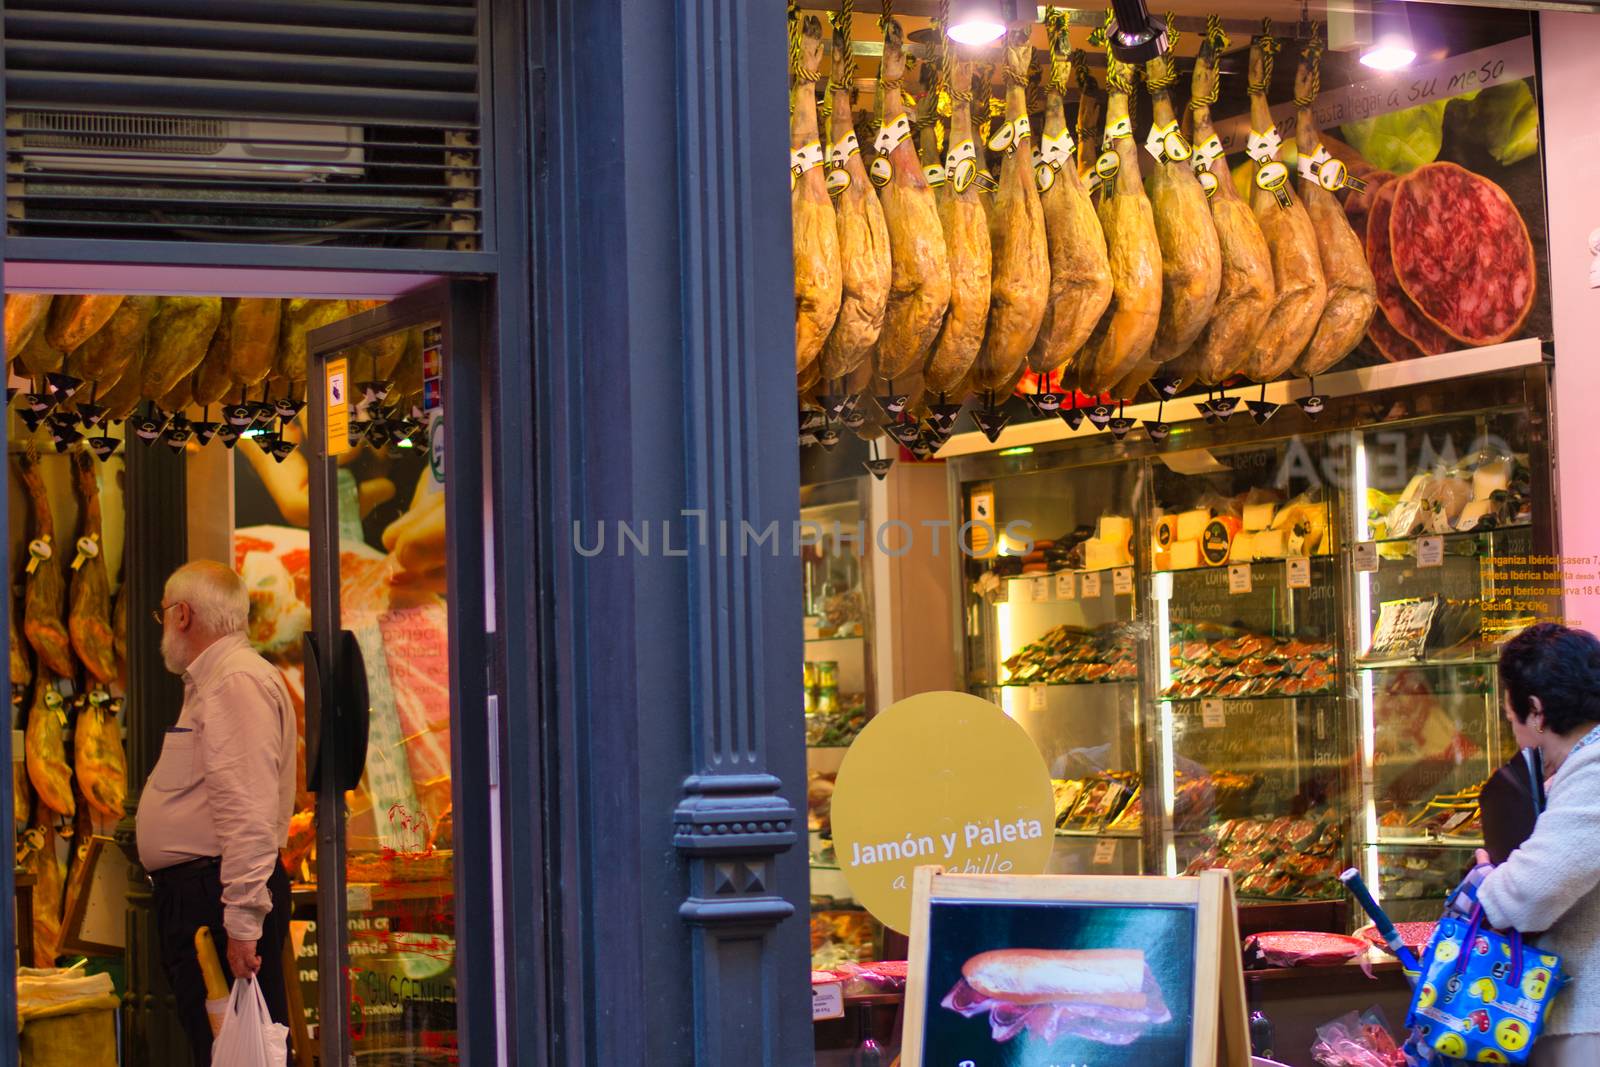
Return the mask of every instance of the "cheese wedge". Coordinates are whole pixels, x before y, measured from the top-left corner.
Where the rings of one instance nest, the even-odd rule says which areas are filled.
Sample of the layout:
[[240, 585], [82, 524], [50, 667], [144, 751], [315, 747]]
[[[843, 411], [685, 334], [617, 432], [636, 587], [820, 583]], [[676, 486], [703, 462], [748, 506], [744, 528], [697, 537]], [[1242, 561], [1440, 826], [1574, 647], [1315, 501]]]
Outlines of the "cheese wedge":
[[1432, 480], [1429, 474], [1417, 474], [1410, 480], [1401, 495], [1401, 501], [1408, 503], [1416, 499], [1419, 492]]
[[1126, 545], [1094, 539], [1085, 542], [1085, 570], [1094, 571], [1109, 569], [1126, 565], [1127, 559]]
[[1228, 556], [1228, 563], [1247, 563], [1259, 558], [1255, 550], [1256, 534], [1248, 531], [1242, 531], [1234, 536]]
[[1245, 531], [1252, 532], [1269, 529], [1272, 525], [1277, 510], [1271, 502], [1263, 503], [1246, 505], [1243, 510], [1243, 527]]
[[1197, 568], [1201, 565], [1200, 547], [1198, 538], [1187, 540], [1181, 540], [1174, 543], [1170, 551], [1171, 563], [1171, 570], [1181, 570]]
[[1477, 528], [1484, 518], [1494, 513], [1495, 506], [1493, 501], [1489, 499], [1481, 499], [1470, 502], [1465, 508], [1457, 521], [1456, 528], [1462, 531], [1469, 531]]
[[1197, 509], [1181, 513], [1177, 517], [1177, 541], [1198, 541], [1203, 534], [1206, 526], [1212, 517], [1209, 509]]
[[1477, 500], [1486, 500], [1496, 491], [1509, 489], [1510, 463], [1506, 460], [1502, 459], [1481, 465], [1472, 475], [1473, 498]]
[[1127, 544], [1133, 532], [1133, 520], [1128, 517], [1112, 515], [1106, 515], [1099, 518], [1098, 533], [1098, 539], [1109, 544]]
[[1290, 554], [1288, 550], [1289, 532], [1281, 528], [1261, 532], [1254, 535], [1253, 545], [1256, 559], [1280, 559]]

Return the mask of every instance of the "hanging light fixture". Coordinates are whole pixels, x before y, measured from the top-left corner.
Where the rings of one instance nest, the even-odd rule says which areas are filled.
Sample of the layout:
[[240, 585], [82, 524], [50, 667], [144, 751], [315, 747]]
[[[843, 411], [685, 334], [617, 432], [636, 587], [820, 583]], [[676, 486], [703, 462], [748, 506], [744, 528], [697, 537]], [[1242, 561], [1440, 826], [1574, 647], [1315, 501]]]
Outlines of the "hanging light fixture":
[[1007, 29], [999, 0], [952, 0], [949, 24], [946, 28], [946, 34], [952, 40], [962, 45], [976, 46], [988, 44], [1002, 37]]
[[1166, 54], [1169, 48], [1164, 21], [1152, 17], [1145, 0], [1111, 0], [1113, 22], [1108, 31], [1107, 36], [1110, 48], [1118, 60], [1131, 64], [1142, 64]]
[[1372, 41], [1363, 50], [1360, 57], [1361, 64], [1380, 71], [1393, 71], [1407, 68], [1417, 59], [1409, 18], [1404, 4], [1389, 0], [1374, 3], [1372, 17]]

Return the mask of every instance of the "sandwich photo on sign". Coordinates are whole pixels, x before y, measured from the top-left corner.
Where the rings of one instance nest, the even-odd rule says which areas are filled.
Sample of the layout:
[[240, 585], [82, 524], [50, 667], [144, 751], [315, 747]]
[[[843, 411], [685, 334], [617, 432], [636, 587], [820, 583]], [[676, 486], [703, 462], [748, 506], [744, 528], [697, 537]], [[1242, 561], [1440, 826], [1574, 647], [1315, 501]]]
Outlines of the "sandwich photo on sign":
[[929, 908], [929, 951], [926, 989], [924, 1063], [1046, 1067], [1062, 1063], [1091, 1063], [1098, 1067], [1189, 1063], [1196, 927], [1194, 906], [958, 900], [933, 898]]

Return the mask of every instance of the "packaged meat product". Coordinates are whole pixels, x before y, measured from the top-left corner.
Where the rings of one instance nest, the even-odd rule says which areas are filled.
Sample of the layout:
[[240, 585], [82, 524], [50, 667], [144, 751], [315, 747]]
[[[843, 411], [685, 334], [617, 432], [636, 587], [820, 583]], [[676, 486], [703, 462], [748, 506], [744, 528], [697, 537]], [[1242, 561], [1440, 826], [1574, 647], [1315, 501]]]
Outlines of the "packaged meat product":
[[1249, 91], [1251, 106], [1250, 154], [1255, 161], [1251, 205], [1272, 256], [1276, 296], [1264, 330], [1257, 336], [1245, 369], [1250, 379], [1261, 382], [1272, 381], [1293, 366], [1308, 344], [1319, 323], [1328, 297], [1317, 238], [1309, 217], [1289, 183], [1287, 167], [1277, 159], [1279, 138], [1267, 98], [1278, 41], [1270, 34], [1270, 20], [1263, 19], [1263, 33], [1252, 41], [1249, 62]]
[[991, 139], [991, 146], [1005, 139], [1003, 163], [988, 216], [992, 258], [991, 293], [987, 331], [973, 367], [972, 387], [978, 392], [1001, 396], [1019, 374], [1037, 337], [1049, 293], [1051, 272], [1043, 209], [1032, 166], [1033, 143], [1026, 101], [1028, 69], [1032, 54], [1027, 23], [1018, 22], [1008, 30], [1004, 58], [1006, 97], [1005, 125]]
[[799, 34], [799, 61], [791, 64], [791, 116], [790, 121], [793, 239], [796, 311], [796, 372], [803, 372], [819, 354], [837, 319], [843, 284], [836, 216], [826, 188], [823, 169], [824, 153], [819, 136], [815, 85], [821, 78], [822, 31], [820, 19], [808, 15], [789, 31]]
[[147, 400], [162, 401], [181, 382], [189, 378], [204, 358], [221, 316], [221, 297], [176, 296], [162, 298], [150, 325], [146, 355], [140, 367], [142, 396]]
[[900, 85], [905, 75], [904, 32], [898, 20], [890, 18], [884, 24], [884, 50], [878, 85], [878, 152], [871, 168], [887, 226], [891, 250], [892, 279], [883, 328], [876, 351], [876, 374], [886, 379], [897, 379], [913, 371], [920, 373], [951, 301], [950, 267], [934, 191], [930, 187], [911, 138], [911, 126]]
[[1405, 293], [1429, 321], [1450, 336], [1468, 345], [1490, 345], [1510, 339], [1521, 327], [1533, 305], [1537, 284], [1533, 250], [1524, 219], [1507, 194], [1495, 183], [1456, 164], [1439, 161], [1425, 165], [1396, 181], [1389, 235], [1395, 273]]
[[983, 952], [965, 961], [961, 979], [941, 1002], [941, 1006], [970, 1019], [987, 1013], [993, 1042], [1005, 1043], [1026, 1032], [1047, 1043], [1066, 1037], [1078, 1037], [1108, 1046], [1131, 1045], [1152, 1028], [1172, 1019], [1159, 986], [1141, 949], [1056, 950], [1015, 948]]
[[104, 326], [124, 300], [121, 295], [80, 294], [76, 295], [60, 295], [51, 303], [49, 320], [45, 332], [52, 347], [67, 353], [81, 345]]
[[1346, 935], [1311, 931], [1287, 931], [1254, 934], [1244, 940], [1244, 957], [1247, 968], [1258, 967], [1332, 966], [1351, 961], [1365, 954], [1369, 945], [1362, 939]]
[[[854, 60], [850, 48], [850, 15], [835, 16], [829, 89], [832, 99], [828, 184], [833, 193], [841, 269], [841, 303], [834, 325], [823, 346], [817, 368], [818, 378], [834, 379], [846, 377], [869, 359], [882, 329], [893, 271], [889, 233], [880, 201], [871, 186], [853, 122]], [[987, 293], [987, 274], [985, 270], [985, 298]]]
[[25, 455], [18, 457], [17, 466], [30, 507], [32, 539], [28, 543], [28, 560], [24, 575], [23, 633], [36, 654], [41, 667], [60, 677], [72, 677], [77, 672], [71, 653], [69, 636], [63, 619], [66, 591], [60, 556], [63, 548], [54, 537], [53, 517], [37, 458]]
[[1299, 192], [1317, 239], [1328, 297], [1314, 335], [1294, 366], [1297, 374], [1318, 375], [1344, 359], [1364, 338], [1376, 306], [1374, 275], [1367, 262], [1365, 251], [1334, 191], [1343, 187], [1346, 171], [1343, 163], [1333, 158], [1323, 144], [1311, 109], [1320, 90], [1320, 59], [1323, 47], [1319, 26], [1305, 47], [1296, 73], [1297, 145], [1299, 156]]
[[1093, 395], [1108, 391], [1126, 378], [1143, 373], [1140, 365], [1149, 359], [1159, 322], [1162, 296], [1161, 252], [1152, 209], [1141, 179], [1129, 107], [1133, 73], [1131, 66], [1108, 56], [1106, 127], [1102, 153], [1096, 163], [1103, 191], [1099, 214], [1109, 253], [1114, 297], [1085, 347], [1078, 365], [1079, 389]]
[[1081, 51], [1069, 54], [1066, 13], [1054, 11], [1050, 20], [1051, 70], [1036, 166], [1050, 263], [1049, 295], [1037, 337], [1027, 359], [1031, 370], [1045, 374], [1072, 363], [1107, 307], [1113, 294], [1110, 264], [1103, 231], [1091, 197], [1073, 160], [1073, 141], [1067, 125], [1064, 102], [1071, 70], [1080, 65], [1087, 80], [1086, 61]]
[[1219, 57], [1230, 43], [1219, 18], [1211, 17], [1196, 62], [1187, 119], [1193, 146], [1192, 162], [1208, 201], [1221, 255], [1221, 284], [1211, 318], [1190, 350], [1162, 371], [1185, 384], [1196, 381], [1207, 386], [1219, 384], [1243, 369], [1254, 342], [1265, 327], [1275, 295], [1271, 254], [1252, 209], [1236, 191], [1220, 140], [1212, 126], [1210, 109], [1220, 93]]
[[[1222, 258], [1218, 235], [1208, 200], [1191, 163], [1193, 150], [1180, 131], [1168, 90], [1178, 77], [1174, 59], [1163, 55], [1146, 63], [1145, 79], [1152, 103], [1152, 129], [1145, 144], [1156, 162], [1146, 182], [1162, 256], [1162, 297], [1159, 323], [1151, 359], [1162, 365], [1184, 356], [1211, 320], [1221, 287]], [[1131, 396], [1142, 382], [1133, 382], [1116, 390], [1120, 396]], [[1173, 43], [1178, 35], [1169, 17], [1168, 40]]]

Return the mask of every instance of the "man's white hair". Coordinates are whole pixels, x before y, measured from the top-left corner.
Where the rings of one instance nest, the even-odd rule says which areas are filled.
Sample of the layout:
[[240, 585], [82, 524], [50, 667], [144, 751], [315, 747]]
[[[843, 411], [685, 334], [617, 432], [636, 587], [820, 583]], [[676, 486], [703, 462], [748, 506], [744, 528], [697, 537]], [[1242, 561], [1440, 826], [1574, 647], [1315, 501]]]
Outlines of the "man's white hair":
[[184, 565], [171, 575], [165, 584], [165, 599], [168, 604], [183, 603], [189, 605], [197, 628], [218, 637], [244, 631], [248, 622], [249, 598], [243, 579], [225, 564], [210, 560], [197, 560]]

